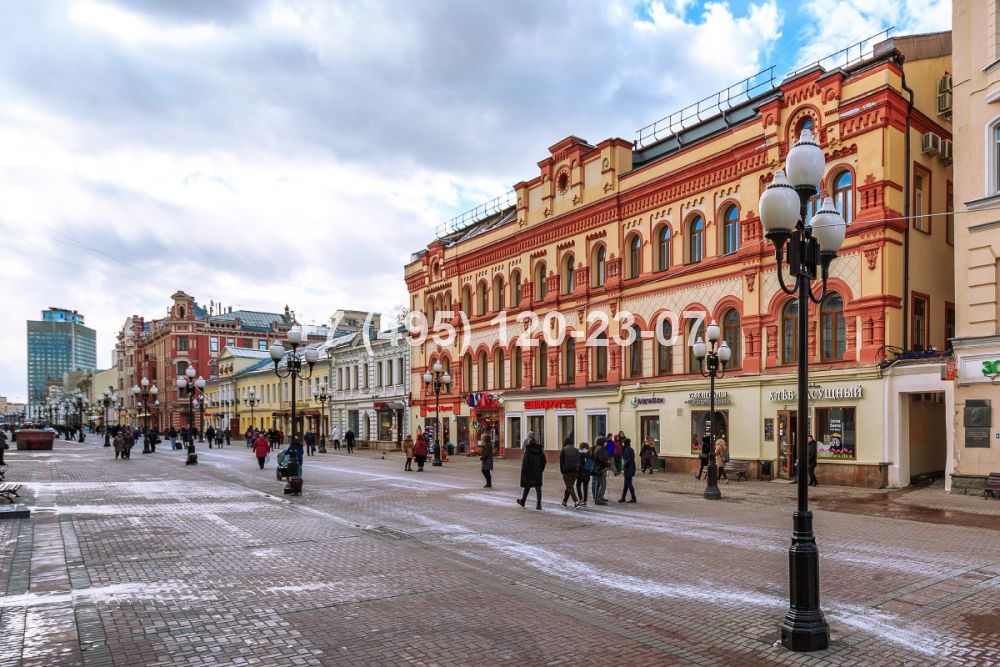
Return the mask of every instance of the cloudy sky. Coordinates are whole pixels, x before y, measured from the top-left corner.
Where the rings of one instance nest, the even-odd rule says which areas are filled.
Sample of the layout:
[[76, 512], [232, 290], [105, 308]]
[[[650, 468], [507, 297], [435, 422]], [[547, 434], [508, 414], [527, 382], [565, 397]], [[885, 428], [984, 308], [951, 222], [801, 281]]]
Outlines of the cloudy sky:
[[25, 322], [50, 305], [78, 309], [98, 332], [98, 365], [108, 365], [115, 332], [131, 313], [161, 318], [176, 289], [238, 308], [281, 310], [287, 302], [304, 322], [324, 322], [337, 307], [387, 311], [407, 300], [401, 269], [411, 253], [430, 242], [437, 224], [534, 176], [548, 146], [572, 133], [594, 142], [613, 136], [633, 139], [638, 128], [774, 63], [784, 72], [893, 25], [897, 34], [950, 28], [950, 2], [853, 0], [695, 2], [688, 0], [388, 0], [382, 2], [302, 0], [0, 0], [0, 277], [5, 298], [0, 317], [0, 395], [23, 401], [25, 390]]

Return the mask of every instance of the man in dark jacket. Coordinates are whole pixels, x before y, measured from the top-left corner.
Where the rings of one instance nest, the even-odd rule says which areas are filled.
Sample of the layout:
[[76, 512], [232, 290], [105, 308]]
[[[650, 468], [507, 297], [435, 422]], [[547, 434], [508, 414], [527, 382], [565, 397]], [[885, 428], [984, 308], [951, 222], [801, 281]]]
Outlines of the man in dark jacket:
[[567, 500], [572, 497], [574, 504], [574, 509], [580, 506], [579, 499], [576, 494], [575, 487], [577, 477], [581, 462], [579, 453], [574, 443], [572, 435], [568, 435], [565, 440], [564, 446], [560, 453], [560, 471], [562, 475], [565, 486], [564, 497], [562, 503], [563, 508], [567, 507]]
[[622, 503], [626, 502], [626, 495], [630, 493], [631, 497], [627, 502], [632, 504], [637, 502], [633, 481], [636, 474], [635, 453], [631, 446], [631, 442], [629, 438], [625, 438], [621, 441], [622, 447], [622, 455], [624, 479], [624, 485], [621, 498], [618, 502]]
[[546, 463], [545, 455], [543, 449], [533, 436], [524, 451], [522, 458], [520, 485], [523, 490], [522, 498], [517, 499], [518, 504], [525, 508], [527, 496], [530, 489], [535, 488], [537, 502], [536, 507], [537, 511], [542, 509], [541, 499], [542, 495], [541, 490], [543, 478], [543, 473]]
[[482, 438], [482, 451], [480, 456], [482, 473], [486, 481], [484, 488], [492, 488], [492, 471], [494, 467], [494, 453], [491, 435], [484, 435]]
[[818, 448], [818, 444], [815, 438], [810, 434], [808, 434], [807, 442], [808, 452], [807, 450], [808, 462], [809, 484], [811, 486], [818, 486], [818, 481], [816, 477], [815, 472], [817, 466]]
[[355, 444], [355, 439], [356, 437], [352, 430], [349, 429], [344, 436], [346, 446], [348, 454], [352, 454]]
[[304, 437], [306, 446], [306, 455], [314, 455], [316, 450], [315, 441], [315, 436], [311, 430], [307, 430]]
[[607, 501], [604, 496], [607, 484], [607, 470], [610, 464], [610, 458], [607, 451], [607, 439], [598, 437], [592, 454], [593, 462], [593, 467], [592, 478], [594, 505], [607, 505]]

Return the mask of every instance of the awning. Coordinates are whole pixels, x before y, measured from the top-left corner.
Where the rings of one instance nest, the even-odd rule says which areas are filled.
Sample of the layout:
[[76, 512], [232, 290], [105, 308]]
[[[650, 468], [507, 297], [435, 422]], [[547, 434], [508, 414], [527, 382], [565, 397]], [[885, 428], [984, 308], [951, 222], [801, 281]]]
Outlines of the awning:
[[402, 410], [406, 407], [404, 403], [400, 401], [393, 401], [395, 402], [375, 403], [375, 408], [379, 410]]

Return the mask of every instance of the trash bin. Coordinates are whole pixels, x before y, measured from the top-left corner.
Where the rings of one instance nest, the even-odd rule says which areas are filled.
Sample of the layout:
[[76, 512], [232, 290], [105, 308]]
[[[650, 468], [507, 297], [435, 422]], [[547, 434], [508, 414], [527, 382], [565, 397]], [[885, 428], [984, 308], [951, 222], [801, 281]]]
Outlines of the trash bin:
[[773, 462], [770, 460], [759, 460], [759, 479], [773, 480], [773, 475], [772, 466]]
[[454, 444], [450, 443], [447, 446], [447, 451], [449, 455], [454, 455], [455, 453], [455, 448]]

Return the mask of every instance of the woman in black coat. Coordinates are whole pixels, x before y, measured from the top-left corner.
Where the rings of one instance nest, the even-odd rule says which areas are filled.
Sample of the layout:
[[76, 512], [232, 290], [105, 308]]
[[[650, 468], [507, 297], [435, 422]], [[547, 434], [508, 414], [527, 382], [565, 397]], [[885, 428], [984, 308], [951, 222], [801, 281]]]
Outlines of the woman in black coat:
[[544, 451], [535, 438], [531, 438], [523, 453], [521, 470], [520, 485], [523, 490], [522, 497], [516, 501], [524, 508], [530, 488], [535, 489], [537, 499], [536, 510], [542, 510], [541, 504], [543, 473], [546, 463]]

